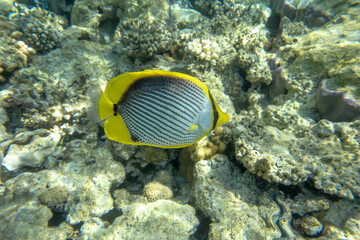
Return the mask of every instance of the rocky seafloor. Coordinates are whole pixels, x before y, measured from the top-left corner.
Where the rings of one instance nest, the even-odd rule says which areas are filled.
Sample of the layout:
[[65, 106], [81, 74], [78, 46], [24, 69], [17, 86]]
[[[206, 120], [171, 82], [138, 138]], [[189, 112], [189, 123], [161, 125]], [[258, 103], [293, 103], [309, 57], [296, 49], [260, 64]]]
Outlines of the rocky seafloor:
[[[0, 0], [0, 195], [0, 239], [281, 239], [360, 239], [360, 48], [360, 3], [356, 0], [322, 1], [270, 0], [94, 0], [41, 0]], [[206, 83], [221, 108], [231, 116], [230, 122], [214, 130], [206, 137], [191, 147], [171, 150], [127, 145], [108, 141], [97, 118], [96, 101], [100, 91], [110, 79], [123, 72], [160, 69], [185, 73], [197, 77]]]

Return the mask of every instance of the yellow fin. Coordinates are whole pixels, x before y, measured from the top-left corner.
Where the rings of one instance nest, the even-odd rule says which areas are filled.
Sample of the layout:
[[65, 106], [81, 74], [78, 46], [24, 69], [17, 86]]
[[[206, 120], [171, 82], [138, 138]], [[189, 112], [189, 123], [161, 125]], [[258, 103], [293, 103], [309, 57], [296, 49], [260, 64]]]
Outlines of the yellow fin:
[[98, 112], [100, 121], [104, 120], [104, 119], [113, 115], [114, 113], [114, 103], [112, 103], [108, 97], [102, 92], [101, 93], [98, 103]]
[[125, 123], [120, 115], [116, 115], [109, 118], [105, 121], [104, 126], [104, 130], [107, 137], [111, 140], [116, 141], [122, 143], [136, 145], [140, 145], [137, 143], [132, 141], [130, 135], [130, 134], [127, 129]]
[[216, 109], [218, 113], [218, 120], [215, 127], [216, 128], [230, 121], [230, 116], [222, 111], [216, 102], [214, 98], [214, 104]]
[[202, 88], [206, 95], [208, 95], [208, 89], [206, 85], [198, 79], [194, 77], [190, 76], [186, 74], [161, 70], [146, 70], [139, 72], [131, 72], [125, 73], [114, 78], [110, 80], [105, 89], [105, 95], [109, 98], [112, 103], [118, 103], [131, 85], [138, 80], [143, 78], [159, 76], [166, 77], [170, 77], [186, 79], [192, 82], [201, 88]]
[[125, 123], [120, 115], [116, 115], [109, 118], [105, 121], [104, 126], [104, 130], [106, 135], [110, 140], [126, 144], [135, 145], [144, 145], [163, 148], [181, 148], [189, 146], [195, 143], [193, 143], [176, 146], [159, 146], [150, 144], [138, 143], [131, 140], [130, 134], [126, 127]]
[[196, 129], [198, 125], [196, 124], [192, 124], [189, 129], [189, 133], [191, 133]]
[[220, 126], [230, 121], [230, 117], [229, 115], [225, 113], [220, 110], [219, 113], [219, 117], [218, 121], [216, 125], [216, 127]]

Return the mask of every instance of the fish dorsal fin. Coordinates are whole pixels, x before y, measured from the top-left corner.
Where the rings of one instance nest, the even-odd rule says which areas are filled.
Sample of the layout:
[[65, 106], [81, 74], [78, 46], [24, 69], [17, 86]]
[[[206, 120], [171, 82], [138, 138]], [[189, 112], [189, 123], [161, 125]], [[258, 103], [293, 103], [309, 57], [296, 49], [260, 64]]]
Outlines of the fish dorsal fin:
[[162, 70], [146, 70], [139, 72], [131, 72], [125, 73], [114, 78], [110, 80], [105, 89], [105, 94], [114, 104], [119, 103], [122, 97], [133, 83], [140, 79], [157, 76], [166, 77], [180, 78], [188, 80], [194, 83], [201, 88], [202, 88], [206, 95], [208, 94], [207, 86], [197, 78], [184, 74], [176, 72], [170, 72]]

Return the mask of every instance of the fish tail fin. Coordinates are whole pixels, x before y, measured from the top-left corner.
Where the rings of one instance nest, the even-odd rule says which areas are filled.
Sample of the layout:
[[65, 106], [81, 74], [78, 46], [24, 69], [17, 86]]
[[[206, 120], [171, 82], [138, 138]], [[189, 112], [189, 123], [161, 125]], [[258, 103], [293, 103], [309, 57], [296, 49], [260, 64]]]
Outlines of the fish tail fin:
[[221, 125], [226, 123], [230, 121], [230, 116], [222, 111], [219, 106], [215, 102], [215, 106], [218, 113], [218, 118], [215, 128], [221, 126]]
[[227, 114], [221, 111], [219, 107], [220, 112], [219, 110], [219, 113], [218, 111], [219, 117], [218, 121], [216, 125], [218, 125], [215, 127], [221, 126], [221, 125], [226, 123], [230, 121], [230, 116]]
[[100, 120], [101, 121], [113, 115], [114, 115], [114, 104], [102, 91], [98, 102], [98, 112]]

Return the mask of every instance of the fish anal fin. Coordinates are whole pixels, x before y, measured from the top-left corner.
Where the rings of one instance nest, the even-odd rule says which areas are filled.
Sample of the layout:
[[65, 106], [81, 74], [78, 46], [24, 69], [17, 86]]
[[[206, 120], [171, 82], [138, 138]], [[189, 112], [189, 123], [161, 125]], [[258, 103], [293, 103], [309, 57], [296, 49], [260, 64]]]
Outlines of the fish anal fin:
[[107, 137], [111, 140], [122, 143], [126, 144], [139, 145], [139, 144], [131, 140], [131, 137], [129, 131], [128, 131], [124, 121], [120, 115], [116, 115], [109, 118], [105, 121], [104, 126], [104, 130]]

